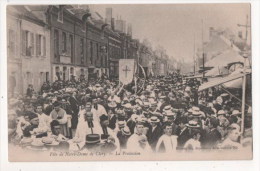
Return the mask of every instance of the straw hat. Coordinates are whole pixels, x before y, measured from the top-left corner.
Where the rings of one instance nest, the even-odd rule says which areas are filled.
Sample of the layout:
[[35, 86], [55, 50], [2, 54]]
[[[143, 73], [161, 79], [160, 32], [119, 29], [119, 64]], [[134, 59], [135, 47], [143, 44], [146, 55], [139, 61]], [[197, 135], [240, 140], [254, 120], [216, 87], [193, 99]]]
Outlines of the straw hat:
[[186, 124], [187, 127], [192, 128], [200, 128], [200, 125], [198, 124], [199, 123], [193, 120], [192, 120], [187, 123], [189, 124]]
[[221, 115], [226, 115], [226, 112], [223, 110], [219, 110], [217, 114], [218, 116]]
[[125, 135], [131, 135], [130, 129], [126, 126], [122, 129], [122, 133]]
[[112, 101], [108, 103], [108, 107], [113, 108], [117, 107], [117, 105], [115, 101]]
[[235, 115], [240, 115], [242, 113], [238, 110], [233, 110], [231, 116], [233, 115], [237, 116]]
[[147, 120], [149, 121], [147, 122], [153, 123], [151, 122], [156, 123], [160, 122], [160, 121], [157, 116], [153, 116]]

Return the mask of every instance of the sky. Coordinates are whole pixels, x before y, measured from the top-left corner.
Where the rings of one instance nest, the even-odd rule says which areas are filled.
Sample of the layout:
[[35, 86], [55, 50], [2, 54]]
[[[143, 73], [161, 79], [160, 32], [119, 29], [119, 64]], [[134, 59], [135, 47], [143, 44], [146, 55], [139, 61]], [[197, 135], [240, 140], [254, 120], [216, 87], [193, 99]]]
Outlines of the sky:
[[91, 9], [96, 11], [105, 18], [105, 8], [111, 7], [113, 10], [112, 16], [115, 18], [120, 17], [128, 23], [132, 23], [133, 38], [136, 38], [140, 40], [147, 39], [149, 40], [154, 48], [159, 45], [164, 47], [168, 55], [178, 60], [184, 60], [185, 62], [189, 62], [193, 60], [194, 48], [194, 43], [196, 48], [200, 47], [202, 43], [202, 29], [203, 31], [203, 37], [204, 41], [207, 41], [209, 36], [209, 27], [222, 28], [228, 28], [236, 34], [240, 31], [243, 31], [243, 37], [245, 34], [245, 28], [238, 27], [237, 24], [246, 24], [246, 15], [249, 15], [249, 21], [250, 19], [250, 4], [246, 3], [242, 4], [158, 4], [142, 4], [134, 5], [136, 4], [118, 5], [90, 5]]

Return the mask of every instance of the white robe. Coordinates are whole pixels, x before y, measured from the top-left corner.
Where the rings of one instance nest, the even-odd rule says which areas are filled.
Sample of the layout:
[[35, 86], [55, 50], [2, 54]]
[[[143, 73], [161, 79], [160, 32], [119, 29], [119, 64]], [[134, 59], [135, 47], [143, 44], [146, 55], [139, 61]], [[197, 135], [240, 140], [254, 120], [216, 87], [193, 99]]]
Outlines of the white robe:
[[51, 130], [50, 124], [52, 120], [51, 117], [45, 114], [44, 113], [40, 114], [37, 113], [39, 120], [39, 124], [38, 128], [42, 128], [41, 129], [46, 131], [43, 132], [46, 132], [50, 130]]
[[158, 152], [161, 144], [164, 143], [165, 151], [165, 153], [171, 153], [176, 151], [177, 143], [177, 136], [173, 135], [169, 136], [165, 134], [161, 136], [158, 141], [156, 147], [156, 152]]
[[99, 122], [100, 120], [100, 116], [104, 115], [103, 114], [107, 115], [107, 111], [106, 110], [102, 105], [98, 104], [98, 110], [95, 109], [93, 105], [91, 111], [93, 114], [93, 118], [94, 120]]
[[99, 119], [98, 117], [98, 121], [96, 117], [94, 117], [92, 122], [94, 126], [92, 129], [88, 127], [88, 123], [89, 122], [85, 121], [84, 114], [86, 112], [85, 109], [84, 109], [79, 112], [78, 126], [77, 124], [77, 126], [74, 138], [68, 142], [74, 147], [70, 147], [71, 151], [72, 150], [74, 149], [76, 144], [81, 148], [85, 145], [86, 135], [91, 134], [93, 129], [93, 134], [99, 134], [99, 135], [103, 134], [103, 131], [100, 124]]
[[127, 142], [126, 149], [126, 151], [131, 152], [149, 153], [153, 152], [152, 151], [150, 146], [148, 142], [145, 143], [147, 143], [145, 147], [146, 148], [143, 148], [141, 147], [139, 142], [140, 138], [138, 137], [143, 136], [145, 135], [139, 135], [135, 133], [134, 134], [130, 136]]

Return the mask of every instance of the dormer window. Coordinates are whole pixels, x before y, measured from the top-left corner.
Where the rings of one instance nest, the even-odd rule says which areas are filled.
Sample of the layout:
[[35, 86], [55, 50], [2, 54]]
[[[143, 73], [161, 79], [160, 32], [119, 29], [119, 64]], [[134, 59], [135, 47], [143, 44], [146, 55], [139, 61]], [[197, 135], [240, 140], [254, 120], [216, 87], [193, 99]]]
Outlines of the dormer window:
[[59, 7], [58, 16], [58, 21], [62, 23], [63, 23], [63, 6], [60, 5]]

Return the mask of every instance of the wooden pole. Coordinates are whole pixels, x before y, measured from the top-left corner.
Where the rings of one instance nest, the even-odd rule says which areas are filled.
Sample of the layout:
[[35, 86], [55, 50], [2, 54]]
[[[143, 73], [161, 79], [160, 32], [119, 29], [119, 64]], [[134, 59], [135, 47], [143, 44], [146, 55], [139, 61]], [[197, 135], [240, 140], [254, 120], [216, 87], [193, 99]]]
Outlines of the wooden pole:
[[195, 33], [194, 35], [194, 47], [193, 51], [194, 49], [193, 53], [193, 57], [194, 69], [194, 77], [196, 73], [196, 65], [195, 52]]
[[242, 118], [241, 125], [241, 132], [243, 135], [244, 131], [244, 127], [245, 111], [245, 104], [246, 88], [246, 65], [245, 67], [246, 61], [246, 57], [244, 57], [244, 69], [243, 74], [244, 74], [243, 78], [242, 93], [242, 104], [241, 111], [242, 115], [241, 120]]
[[202, 58], [203, 62], [202, 60], [203, 64], [203, 79], [204, 81], [205, 73], [205, 60], [204, 47], [204, 37], [203, 33], [204, 35], [203, 26], [203, 19], [202, 22]]

